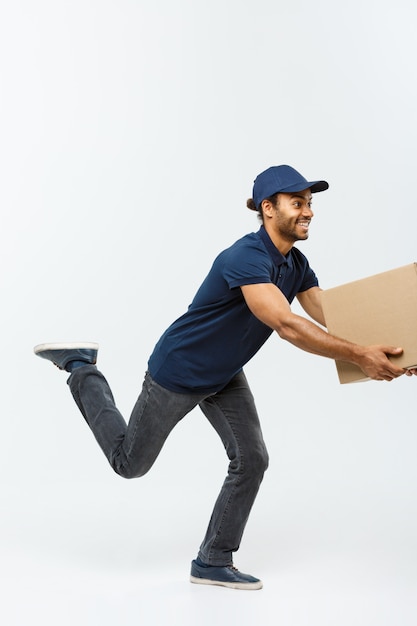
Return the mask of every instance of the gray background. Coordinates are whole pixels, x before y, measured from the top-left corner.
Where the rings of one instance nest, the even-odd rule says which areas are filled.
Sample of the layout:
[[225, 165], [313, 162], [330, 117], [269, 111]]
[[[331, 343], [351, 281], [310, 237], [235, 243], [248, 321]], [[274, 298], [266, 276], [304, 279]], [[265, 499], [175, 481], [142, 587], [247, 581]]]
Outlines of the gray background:
[[325, 288], [412, 262], [416, 260], [415, 158], [417, 90], [415, 76], [417, 7], [411, 0], [381, 1], [183, 0], [19, 0], [0, 3], [1, 258], [2, 334], [1, 577], [1, 610], [7, 624], [169, 624], [256, 623], [294, 625], [414, 625], [417, 593], [415, 380], [339, 386], [334, 363], [299, 351], [274, 336], [246, 368], [256, 398], [272, 460], [235, 564], [264, 579], [264, 591], [252, 594], [188, 584], [189, 561], [194, 558], [227, 466], [220, 442], [198, 410], [189, 415], [172, 435], [151, 473], [139, 481], [124, 481], [112, 473], [71, 399], [62, 373], [33, 356], [32, 347], [39, 342], [80, 339], [100, 342], [99, 364], [111, 383], [120, 409], [128, 416], [141, 384], [149, 353], [164, 328], [184, 311], [218, 251], [258, 226], [256, 216], [245, 208], [255, 175], [272, 164], [290, 163], [310, 179], [326, 178], [331, 190], [314, 197], [315, 216], [308, 242], [299, 243]]

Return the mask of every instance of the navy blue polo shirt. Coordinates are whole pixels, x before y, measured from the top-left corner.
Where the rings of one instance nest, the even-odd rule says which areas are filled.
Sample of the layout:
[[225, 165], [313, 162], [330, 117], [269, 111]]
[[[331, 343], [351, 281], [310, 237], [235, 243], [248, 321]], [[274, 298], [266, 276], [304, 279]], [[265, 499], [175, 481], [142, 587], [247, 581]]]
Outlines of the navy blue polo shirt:
[[219, 254], [185, 314], [176, 320], [160, 338], [148, 362], [149, 372], [156, 382], [167, 389], [181, 393], [205, 392], [210, 393], [220, 390], [232, 379], [263, 345], [273, 331], [254, 316], [247, 306], [240, 287], [247, 284], [270, 283], [277, 285], [290, 303], [298, 293], [318, 285], [318, 281], [305, 256], [295, 247], [285, 256], [281, 255], [262, 226], [259, 231], [245, 236]]

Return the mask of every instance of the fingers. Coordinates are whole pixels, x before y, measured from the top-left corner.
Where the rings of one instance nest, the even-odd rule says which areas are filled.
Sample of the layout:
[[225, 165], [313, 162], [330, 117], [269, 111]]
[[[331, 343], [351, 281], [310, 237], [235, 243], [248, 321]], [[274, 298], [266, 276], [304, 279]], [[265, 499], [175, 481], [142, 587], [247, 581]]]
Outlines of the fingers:
[[[390, 346], [386, 347], [382, 347], [386, 355], [397, 356], [403, 352], [403, 348], [397, 348]], [[404, 374], [410, 377], [410, 376], [417, 375], [417, 366], [405, 369], [401, 369], [401, 373], [397, 373], [395, 377], [398, 377]], [[395, 369], [398, 372], [401, 368], [394, 368], [393, 373]]]
[[[403, 375], [406, 373], [406, 369], [398, 367], [388, 359], [386, 370], [382, 376], [382, 380], [390, 381]], [[382, 349], [386, 356], [399, 356], [403, 351], [402, 347], [388, 346], [381, 346]]]
[[392, 374], [383, 374], [375, 378], [375, 380], [380, 381], [385, 381], [390, 382], [395, 379], [399, 377], [405, 373], [405, 370], [402, 370], [400, 374], [390, 375]]
[[403, 351], [404, 350], [400, 347], [388, 346], [380, 346], [384, 353], [388, 355], [397, 356], [399, 356]]
[[[364, 364], [363, 371], [372, 379], [380, 381], [390, 381], [403, 375], [407, 372], [405, 369], [395, 365], [395, 360], [390, 360], [389, 356], [398, 356], [403, 352], [402, 348], [388, 345], [378, 345], [374, 346], [369, 346], [366, 352], [366, 360]], [[417, 374], [417, 366], [415, 370]]]

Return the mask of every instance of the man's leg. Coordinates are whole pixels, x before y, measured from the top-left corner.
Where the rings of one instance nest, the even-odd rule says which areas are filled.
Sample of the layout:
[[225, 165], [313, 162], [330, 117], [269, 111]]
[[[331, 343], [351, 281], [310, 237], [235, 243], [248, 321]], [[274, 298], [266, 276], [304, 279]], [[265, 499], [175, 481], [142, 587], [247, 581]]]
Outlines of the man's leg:
[[202, 401], [200, 407], [221, 438], [230, 460], [229, 471], [215, 505], [206, 535], [200, 548], [199, 559], [206, 564], [214, 566], [226, 566], [232, 564], [232, 553], [238, 549], [247, 520], [268, 463], [268, 457], [253, 397], [245, 376], [242, 371], [220, 392]]
[[37, 355], [52, 362], [60, 369], [71, 373], [68, 383], [76, 403], [94, 434], [99, 444], [114, 470], [123, 477], [130, 478], [141, 476], [149, 470], [157, 457], [167, 437], [176, 424], [201, 401], [203, 395], [181, 394], [171, 392], [157, 384], [147, 372], [142, 390], [127, 424], [116, 407], [111, 390], [104, 376], [95, 366], [99, 344], [93, 343], [79, 342], [77, 343], [52, 343], [35, 346], [34, 351]]
[[132, 478], [144, 475], [152, 466], [169, 434], [177, 423], [198, 404], [202, 397], [172, 392], [158, 385], [147, 372], [145, 376], [141, 393], [137, 401], [127, 425], [115, 404], [111, 390], [103, 374], [93, 364], [75, 369], [68, 380], [69, 387], [80, 410], [115, 472], [126, 478]]

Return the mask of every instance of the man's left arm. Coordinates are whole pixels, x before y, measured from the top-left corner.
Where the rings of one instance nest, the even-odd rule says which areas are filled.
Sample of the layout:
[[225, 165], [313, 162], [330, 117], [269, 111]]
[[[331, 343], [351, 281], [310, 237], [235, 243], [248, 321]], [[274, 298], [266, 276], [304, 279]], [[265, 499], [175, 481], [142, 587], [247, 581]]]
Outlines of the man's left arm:
[[321, 303], [321, 299], [320, 294], [322, 290], [320, 287], [316, 286], [302, 292], [297, 293], [297, 298], [300, 304], [306, 313], [315, 321], [321, 325], [325, 327], [326, 325]]

